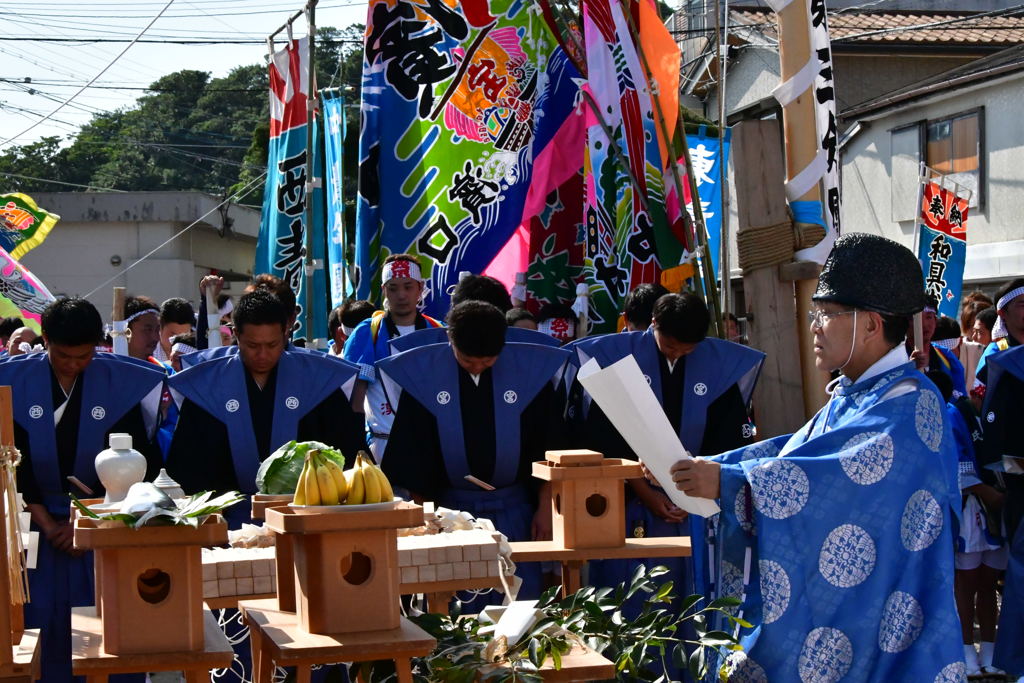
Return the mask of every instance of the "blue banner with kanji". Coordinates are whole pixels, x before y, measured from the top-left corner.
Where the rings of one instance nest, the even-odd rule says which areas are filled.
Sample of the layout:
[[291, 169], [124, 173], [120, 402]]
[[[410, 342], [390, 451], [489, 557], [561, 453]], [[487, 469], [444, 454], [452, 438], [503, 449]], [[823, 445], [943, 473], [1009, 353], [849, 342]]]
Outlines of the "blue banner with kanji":
[[[708, 243], [714, 271], [720, 279], [718, 267], [721, 246], [722, 206], [721, 168], [723, 164], [727, 165], [731, 141], [731, 129], [725, 128], [721, 154], [719, 150], [719, 140], [717, 136], [708, 134], [705, 127], [701, 126], [697, 135], [688, 135], [687, 140], [702, 212], [707, 230]], [[687, 197], [687, 209], [692, 217], [694, 212], [688, 184], [683, 186]], [[680, 167], [685, 164], [681, 160]]]
[[343, 98], [326, 92], [322, 101], [325, 134], [324, 143], [324, 185], [326, 196], [326, 219], [327, 239], [326, 244], [328, 280], [330, 284], [330, 304], [332, 308], [342, 305], [346, 297], [352, 293], [350, 273], [346, 269], [344, 207], [342, 167], [343, 159], [343, 147], [346, 131], [346, 123]]
[[[270, 106], [271, 122], [267, 164], [267, 177], [254, 272], [273, 274], [287, 281], [295, 293], [298, 307], [297, 325], [292, 335], [296, 339], [325, 339], [327, 331], [326, 281], [323, 268], [317, 269], [313, 277], [306, 278], [304, 270], [306, 251], [306, 201], [315, 200], [314, 208], [323, 206], [319, 200], [307, 197], [306, 186], [309, 176], [307, 160], [307, 98], [310, 88], [310, 74], [308, 62], [308, 37], [290, 41], [287, 47], [274, 53], [270, 63]], [[324, 237], [322, 233], [311, 236], [312, 257], [322, 263], [324, 256]], [[307, 287], [312, 287], [314, 330], [306, 331]], [[314, 226], [324, 226], [322, 220], [313, 219]]]
[[919, 221], [917, 253], [924, 273], [926, 292], [936, 297], [938, 301], [938, 313], [958, 320], [964, 268], [966, 263], [968, 198], [957, 196], [954, 191], [943, 187], [938, 182], [928, 181], [923, 188], [921, 210]]

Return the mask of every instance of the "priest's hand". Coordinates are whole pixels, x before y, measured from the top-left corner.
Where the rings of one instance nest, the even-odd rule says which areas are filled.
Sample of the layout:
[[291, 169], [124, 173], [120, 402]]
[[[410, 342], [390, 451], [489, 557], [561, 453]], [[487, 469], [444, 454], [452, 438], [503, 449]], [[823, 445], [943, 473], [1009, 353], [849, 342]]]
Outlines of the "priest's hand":
[[720, 496], [720, 467], [719, 463], [698, 458], [680, 460], [671, 467], [670, 472], [677, 488], [692, 497], [715, 499]]
[[685, 511], [679, 508], [661, 491], [655, 489], [645, 481], [637, 479], [638, 480], [630, 480], [630, 485], [637, 496], [651, 512], [668, 523], [678, 523], [683, 521], [687, 515]]

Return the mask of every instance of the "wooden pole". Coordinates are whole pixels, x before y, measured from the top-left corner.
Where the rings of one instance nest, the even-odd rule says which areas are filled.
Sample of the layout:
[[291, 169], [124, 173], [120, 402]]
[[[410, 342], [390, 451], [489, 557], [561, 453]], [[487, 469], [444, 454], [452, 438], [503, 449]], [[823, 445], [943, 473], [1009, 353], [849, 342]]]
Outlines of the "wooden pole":
[[[817, 370], [813, 350], [813, 336], [806, 322], [819, 268], [814, 264], [801, 263], [790, 269], [782, 268], [784, 279], [794, 279], [796, 289], [796, 329], [798, 330], [805, 419], [809, 419], [825, 402], [824, 386], [828, 383], [828, 374]], [[816, 159], [818, 147], [813, 86], [809, 88], [783, 108], [783, 123], [787, 178], [792, 179]], [[811, 58], [810, 0], [794, 0], [778, 13], [781, 82], [786, 82], [803, 68]], [[816, 184], [802, 196], [794, 199], [801, 201], [821, 201], [820, 184]]]
[[307, 181], [305, 191], [305, 237], [306, 255], [305, 260], [304, 323], [307, 347], [316, 348], [317, 342], [314, 338], [314, 317], [325, 313], [314, 311], [314, 290], [313, 283], [317, 266], [313, 257], [314, 206], [312, 198], [318, 179], [314, 178], [313, 152], [314, 146], [313, 131], [316, 107], [315, 78], [315, 11], [317, 0], [310, 0], [306, 7], [308, 30], [308, 64], [309, 68], [307, 100], [306, 163]]
[[119, 355], [128, 355], [127, 327], [124, 323], [124, 310], [126, 294], [126, 287], [114, 286], [113, 291], [112, 320], [112, 352]]
[[[23, 628], [23, 615], [21, 606], [13, 603], [11, 562], [20, 562], [21, 554], [13, 558], [8, 551], [9, 545], [9, 518], [17, 519], [18, 510], [10, 509], [12, 496], [8, 494], [7, 488], [13, 479], [4, 471], [2, 481], [4, 490], [2, 498], [4, 522], [0, 526], [0, 546], [3, 550], [4, 557], [0, 563], [0, 634], [4, 634], [4, 638], [0, 642], [0, 666], [13, 664], [13, 649], [20, 641]], [[7, 451], [14, 448], [13, 404], [11, 386], [0, 386], [0, 447], [5, 451], [4, 460], [8, 457]]]

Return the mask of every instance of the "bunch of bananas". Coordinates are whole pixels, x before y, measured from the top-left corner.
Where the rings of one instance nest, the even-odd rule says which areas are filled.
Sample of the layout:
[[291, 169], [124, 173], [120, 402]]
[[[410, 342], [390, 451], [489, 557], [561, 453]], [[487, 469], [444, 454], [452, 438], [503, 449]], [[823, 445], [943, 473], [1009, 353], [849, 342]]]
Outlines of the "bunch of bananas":
[[311, 449], [306, 455], [304, 465], [299, 477], [293, 501], [294, 505], [350, 505], [389, 502], [393, 499], [393, 490], [385, 475], [362, 451], [358, 454], [354, 466], [348, 470], [344, 470], [334, 461]]

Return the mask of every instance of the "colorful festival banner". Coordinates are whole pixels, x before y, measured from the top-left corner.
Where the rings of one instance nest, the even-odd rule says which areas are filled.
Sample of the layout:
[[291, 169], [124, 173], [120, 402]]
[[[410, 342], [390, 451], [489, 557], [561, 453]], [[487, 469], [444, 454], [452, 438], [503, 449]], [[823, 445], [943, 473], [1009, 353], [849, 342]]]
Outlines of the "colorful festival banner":
[[40, 320], [42, 312], [55, 299], [42, 282], [3, 248], [0, 248], [0, 317], [20, 317], [30, 328], [41, 334]]
[[[388, 254], [400, 252], [419, 254], [427, 281], [424, 310], [431, 315], [443, 315], [460, 271], [483, 272], [532, 214], [523, 212], [534, 177], [534, 163], [576, 105], [578, 75], [534, 4], [517, 0], [465, 0], [454, 7], [439, 0], [370, 0], [364, 53], [355, 282], [358, 298], [379, 299], [381, 263]], [[543, 211], [546, 192], [532, 203]], [[552, 132], [539, 140], [541, 122]]]
[[32, 198], [22, 193], [0, 194], [0, 245], [13, 259], [17, 260], [30, 250], [42, 243], [61, 217], [40, 209]]
[[923, 182], [921, 209], [919, 220], [917, 253], [924, 272], [926, 292], [935, 296], [939, 303], [938, 313], [958, 320], [964, 270], [966, 261], [967, 231], [966, 224], [967, 220], [969, 197], [960, 197], [952, 190], [942, 187], [941, 179]]
[[327, 273], [330, 285], [330, 308], [342, 305], [346, 297], [352, 294], [351, 277], [346, 271], [345, 252], [345, 234], [343, 184], [343, 148], [346, 131], [346, 122], [343, 98], [332, 93], [325, 93], [322, 102], [325, 133], [324, 142], [324, 181], [326, 206], [327, 254]]
[[592, 332], [614, 332], [625, 293], [639, 284], [658, 280], [661, 270], [678, 265], [684, 249], [678, 224], [671, 224], [665, 210], [666, 202], [663, 168], [650, 91], [622, 6], [616, 0], [586, 0], [583, 4], [585, 45], [588, 74], [587, 88], [597, 107], [588, 108], [588, 148], [584, 164], [586, 204], [584, 218], [586, 241], [583, 272], [590, 289], [590, 319], [593, 324]]
[[[305, 328], [306, 285], [313, 287], [315, 328], [311, 338], [326, 339], [327, 302], [325, 273], [321, 267], [311, 279], [304, 275], [304, 261], [306, 254], [306, 185], [308, 178], [306, 140], [307, 97], [310, 90], [310, 72], [308, 62], [308, 37], [290, 41], [286, 48], [273, 53], [270, 62], [270, 110], [271, 120], [266, 182], [260, 232], [256, 250], [255, 272], [273, 274], [286, 280], [295, 292], [299, 310], [294, 338], [303, 340], [311, 335]], [[312, 236], [313, 257], [323, 263], [324, 239], [322, 233]], [[321, 214], [318, 219], [314, 215], [314, 226], [324, 226]], [[314, 207], [319, 209], [324, 204], [314, 199]]]
[[[722, 204], [721, 171], [721, 164], [727, 165], [731, 143], [731, 129], [725, 129], [723, 139], [723, 153], [719, 153], [719, 137], [707, 133], [706, 127], [701, 126], [696, 135], [688, 135], [687, 140], [703, 216], [707, 230], [708, 242], [714, 273], [720, 278], [718, 263], [720, 257], [722, 220], [721, 213]], [[688, 183], [684, 183], [687, 210], [693, 218], [693, 206]], [[679, 159], [680, 166], [685, 167], [685, 160]]]

